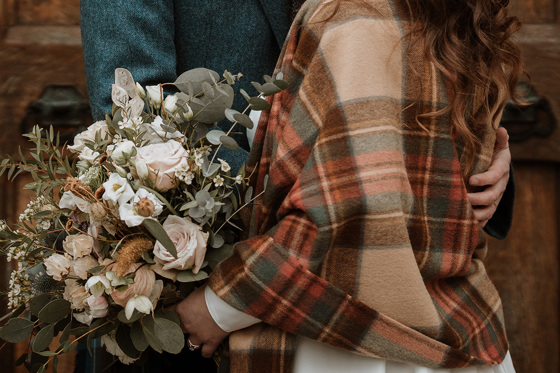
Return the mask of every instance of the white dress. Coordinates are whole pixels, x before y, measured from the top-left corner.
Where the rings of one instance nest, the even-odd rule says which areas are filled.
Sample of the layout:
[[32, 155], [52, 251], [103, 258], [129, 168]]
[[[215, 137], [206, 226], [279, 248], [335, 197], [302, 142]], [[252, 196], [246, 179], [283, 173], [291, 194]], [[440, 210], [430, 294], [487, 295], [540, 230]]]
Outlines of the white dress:
[[[294, 373], [339, 373], [343, 372], [362, 373], [516, 373], [509, 352], [508, 352], [503, 362], [499, 365], [475, 367], [448, 369], [434, 369], [401, 362], [389, 361], [360, 355], [303, 337], [299, 336], [294, 365]], [[216, 295], [210, 288], [205, 287], [205, 298], [210, 314], [221, 328], [228, 332], [240, 330], [261, 321], [232, 307]], [[261, 113], [252, 111], [249, 115], [255, 124], [252, 130], [247, 130], [247, 136], [250, 144], [252, 143], [259, 118]]]

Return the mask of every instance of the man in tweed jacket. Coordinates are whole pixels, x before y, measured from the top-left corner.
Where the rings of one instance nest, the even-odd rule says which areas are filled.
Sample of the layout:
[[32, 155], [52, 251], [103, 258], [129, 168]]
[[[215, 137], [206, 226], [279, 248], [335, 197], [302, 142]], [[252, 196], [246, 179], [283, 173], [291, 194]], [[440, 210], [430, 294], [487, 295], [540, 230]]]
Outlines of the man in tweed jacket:
[[[399, 1], [371, 0], [374, 10], [342, 2], [340, 11], [326, 22], [333, 10], [324, 4], [330, 1], [307, 1], [296, 20], [278, 65], [291, 87], [273, 97], [271, 111], [260, 121], [248, 168], [255, 171], [252, 182], [258, 192], [265, 190], [250, 215], [249, 238], [236, 245], [234, 255], [220, 264], [210, 277], [209, 287], [220, 298], [238, 310], [264, 322], [230, 334], [231, 366], [233, 372], [287, 372], [292, 370], [297, 334], [371, 357], [410, 362], [421, 366], [450, 368], [501, 363], [508, 349], [500, 298], [485, 271], [486, 239], [474, 215], [462, 171], [461, 144], [453, 138], [446, 115], [421, 121], [427, 131], [416, 124], [417, 114], [434, 112], [447, 105], [446, 85], [434, 66], [424, 60], [421, 45], [409, 45], [403, 37], [410, 30]], [[215, 325], [197, 311], [205, 307], [198, 291], [177, 307], [185, 328], [194, 344], [213, 344], [225, 335], [209, 336]], [[474, 172], [486, 171], [492, 160], [496, 123], [489, 123]]]

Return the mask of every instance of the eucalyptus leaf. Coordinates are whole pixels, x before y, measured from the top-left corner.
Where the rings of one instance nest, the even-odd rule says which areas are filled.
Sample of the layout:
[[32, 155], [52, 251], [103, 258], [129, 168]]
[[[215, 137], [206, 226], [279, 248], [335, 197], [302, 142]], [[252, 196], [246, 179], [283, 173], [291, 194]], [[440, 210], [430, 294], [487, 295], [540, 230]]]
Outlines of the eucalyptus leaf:
[[73, 350], [74, 346], [74, 343], [71, 341], [65, 341], [62, 345], [62, 349], [64, 353], [67, 353]]
[[21, 318], [11, 318], [0, 330], [0, 338], [10, 343], [18, 343], [23, 341], [27, 339], [30, 335], [32, 331], [35, 324], [34, 322]]
[[140, 351], [144, 351], [148, 346], [149, 344], [143, 332], [142, 325], [139, 323], [141, 322], [137, 322], [132, 325], [131, 330], [130, 332], [132, 341], [135, 348]]
[[177, 281], [180, 282], [185, 283], [199, 281], [203, 280], [207, 278], [208, 278], [208, 274], [204, 271], [200, 271], [196, 274], [189, 270], [185, 270], [187, 271], [182, 271], [178, 273], [177, 277]]
[[[37, 352], [38, 355], [46, 357], [49, 357], [57, 355], [57, 353], [53, 351], [43, 351], [41, 352]], [[40, 372], [41, 372], [41, 370], [37, 371]], [[43, 370], [44, 372], [44, 369]]]
[[208, 165], [208, 167], [203, 169], [203, 176], [208, 177], [212, 176], [215, 173], [220, 169], [220, 164], [213, 163]]
[[71, 309], [71, 303], [63, 299], [55, 299], [43, 307], [38, 314], [38, 317], [40, 321], [48, 323], [55, 323], [63, 319], [70, 313]]
[[49, 324], [41, 329], [37, 334], [34, 339], [32, 346], [32, 350], [38, 353], [48, 348], [54, 337], [54, 324]]
[[143, 334], [149, 345], [158, 353], [162, 353], [163, 349], [161, 343], [156, 335], [156, 326], [154, 320], [151, 316], [148, 316], [143, 318], [141, 322]]
[[[205, 123], [213, 123], [221, 121], [225, 118], [225, 109], [229, 108], [233, 105], [234, 92], [232, 87], [228, 85], [221, 85], [214, 98], [210, 98], [206, 96], [202, 96], [199, 101], [193, 99], [189, 104], [194, 114], [193, 119]], [[201, 106], [200, 102], [204, 102]]]
[[218, 234], [213, 234], [215, 235], [212, 235], [211, 247], [215, 249], [217, 249], [221, 247], [225, 242], [225, 241], [222, 235]]
[[163, 350], [170, 353], [177, 354], [184, 348], [185, 338], [181, 327], [174, 322], [165, 318], [157, 317], [157, 315], [154, 319], [155, 332], [155, 336], [160, 343]]
[[138, 349], [136, 349], [133, 343], [131, 336], [131, 328], [125, 324], [121, 324], [117, 329], [115, 336], [115, 339], [118, 345], [125, 354], [131, 358], [136, 359], [140, 357], [141, 353]]
[[204, 207], [197, 206], [199, 207], [190, 208], [188, 214], [189, 212], [189, 216], [195, 219], [201, 218], [206, 215], [206, 209], [202, 208]]
[[187, 203], [186, 203], [181, 206], [179, 210], [182, 211], [184, 211], [198, 206], [198, 203], [195, 201], [191, 201]]
[[230, 257], [233, 253], [233, 245], [224, 245], [219, 248], [207, 250], [205, 258], [209, 263], [210, 267], [214, 268], [222, 261]]
[[251, 97], [248, 101], [250, 105], [252, 110], [260, 111], [264, 110], [268, 110], [270, 107], [270, 103], [267, 101], [259, 97]]
[[[214, 76], [215, 80], [219, 79], [219, 74], [214, 71], [204, 68], [196, 68], [187, 71], [183, 73], [177, 78], [173, 84], [181, 91], [189, 94], [192, 96], [196, 93], [200, 93], [202, 90], [202, 82], [213, 83], [211, 76]], [[189, 93], [189, 82], [192, 86], [192, 93]]]
[[92, 322], [89, 328], [90, 332], [88, 335], [88, 340], [97, 338], [109, 333], [116, 328], [116, 324], [105, 319], [97, 319]]
[[239, 114], [234, 114], [233, 117], [237, 122], [238, 123], [244, 127], [251, 129], [254, 127], [254, 123], [251, 118], [247, 115], [242, 113], [237, 113]]
[[135, 309], [132, 314], [130, 319], [126, 318], [125, 310], [123, 308], [118, 314], [117, 316], [118, 320], [125, 324], [131, 324], [137, 321], [143, 316], [146, 314], [140, 312]]
[[233, 109], [226, 109], [225, 111], [225, 115], [227, 119], [231, 122], [235, 122], [236, 121], [234, 117], [235, 114], [242, 114], [238, 111]]
[[251, 186], [249, 186], [246, 191], [244, 201], [245, 205], [246, 204], [250, 203], [253, 195], [253, 187]]
[[234, 151], [239, 149], [239, 145], [237, 143], [232, 137], [226, 136], [221, 136], [220, 139], [220, 141], [224, 147], [230, 150], [232, 150]]
[[266, 83], [262, 85], [256, 82], [252, 82], [252, 84], [258, 92], [265, 96], [267, 96], [281, 92], [281, 89], [277, 86], [271, 82]]
[[156, 317], [164, 318], [169, 320], [175, 323], [179, 326], [181, 325], [181, 321], [179, 315], [175, 312], [168, 309], [161, 309], [155, 313]]
[[173, 243], [166, 232], [162, 226], [157, 220], [153, 219], [145, 219], [143, 222], [144, 227], [155, 237], [174, 258], [177, 258], [177, 251]]
[[219, 130], [212, 130], [206, 134], [206, 137], [209, 142], [214, 145], [218, 145], [221, 143], [220, 138], [227, 134], [223, 131]]
[[30, 301], [29, 308], [32, 314], [38, 317], [39, 311], [51, 301], [52, 297], [50, 294], [43, 294], [36, 296]]

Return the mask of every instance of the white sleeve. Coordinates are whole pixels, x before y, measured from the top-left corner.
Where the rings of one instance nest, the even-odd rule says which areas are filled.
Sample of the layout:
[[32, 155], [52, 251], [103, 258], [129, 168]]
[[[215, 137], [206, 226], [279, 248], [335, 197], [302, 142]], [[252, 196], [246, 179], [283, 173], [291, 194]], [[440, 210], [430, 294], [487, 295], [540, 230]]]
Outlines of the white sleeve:
[[205, 299], [207, 307], [212, 317], [221, 329], [227, 332], [231, 332], [242, 329], [260, 322], [260, 320], [234, 308], [220, 298], [207, 286], [205, 288]]

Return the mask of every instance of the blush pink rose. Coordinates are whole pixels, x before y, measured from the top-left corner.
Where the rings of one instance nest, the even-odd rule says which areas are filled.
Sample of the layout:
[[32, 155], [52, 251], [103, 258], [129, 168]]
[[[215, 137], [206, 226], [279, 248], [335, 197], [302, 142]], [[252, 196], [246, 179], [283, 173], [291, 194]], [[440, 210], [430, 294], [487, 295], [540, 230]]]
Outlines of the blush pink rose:
[[127, 289], [123, 291], [115, 290], [110, 294], [115, 303], [124, 308], [126, 305], [129, 299], [136, 295], [149, 297], [153, 289], [155, 281], [155, 273], [147, 266], [142, 266], [138, 262], [131, 267], [130, 273], [136, 271], [133, 284], [129, 285]]
[[155, 188], [161, 191], [166, 191], [176, 186], [175, 173], [181, 163], [188, 157], [188, 153], [178, 141], [171, 140], [163, 143], [152, 144], [138, 148], [135, 160], [137, 162], [142, 162], [147, 165], [149, 173], [148, 177], [154, 184]]
[[197, 274], [203, 263], [206, 251], [206, 247], [209, 234], [203, 232], [201, 227], [193, 223], [189, 218], [183, 218], [173, 215], [169, 215], [163, 225], [163, 227], [176, 248], [177, 252], [177, 258], [174, 258], [164, 247], [158, 240], [154, 247], [155, 261], [162, 265], [163, 270], [167, 270], [174, 269], [179, 270], [192, 269], [193, 273]]

